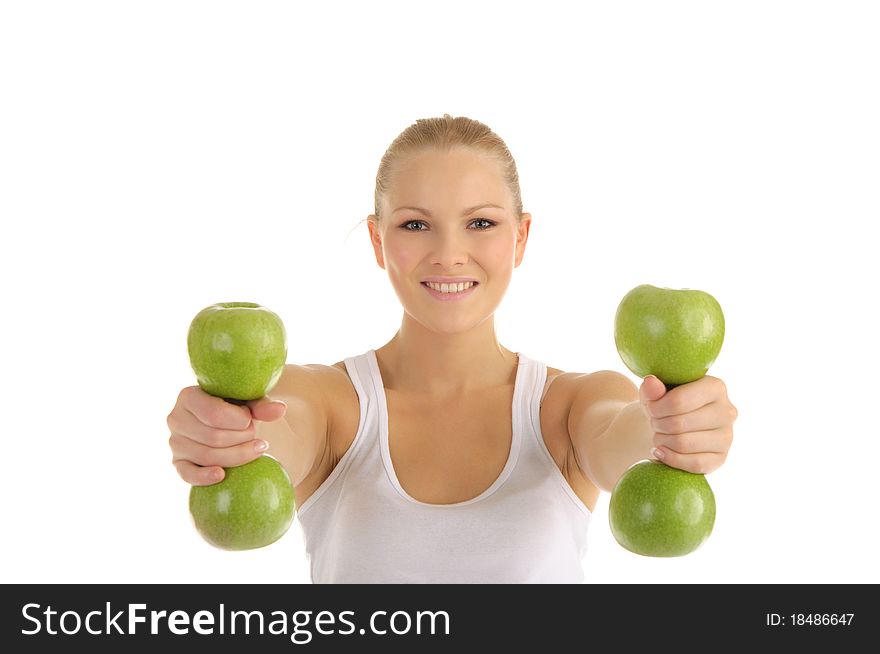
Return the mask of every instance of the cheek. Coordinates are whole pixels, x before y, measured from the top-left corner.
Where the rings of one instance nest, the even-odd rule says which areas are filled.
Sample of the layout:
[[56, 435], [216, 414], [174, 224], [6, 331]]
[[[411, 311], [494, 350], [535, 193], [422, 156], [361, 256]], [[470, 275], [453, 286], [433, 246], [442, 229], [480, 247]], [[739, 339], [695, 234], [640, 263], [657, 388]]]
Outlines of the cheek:
[[387, 269], [392, 276], [396, 276], [395, 273], [403, 274], [417, 266], [418, 262], [424, 257], [424, 253], [420, 251], [417, 245], [414, 241], [410, 242], [404, 242], [392, 239], [386, 239], [384, 242], [384, 253]]
[[497, 273], [500, 271], [506, 271], [508, 275], [512, 272], [515, 256], [515, 238], [504, 234], [503, 238], [492, 239], [482, 250], [482, 258], [484, 267], [493, 269]]

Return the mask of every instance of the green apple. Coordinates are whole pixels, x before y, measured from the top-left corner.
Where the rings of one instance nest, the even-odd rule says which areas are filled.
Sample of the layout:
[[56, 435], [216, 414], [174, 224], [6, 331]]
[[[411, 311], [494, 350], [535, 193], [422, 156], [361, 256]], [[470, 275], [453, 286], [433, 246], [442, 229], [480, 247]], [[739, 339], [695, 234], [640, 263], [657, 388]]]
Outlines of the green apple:
[[187, 339], [190, 362], [200, 387], [209, 394], [239, 402], [258, 399], [266, 395], [275, 385], [283, 372], [287, 356], [286, 332], [283, 323], [277, 314], [258, 304], [247, 302], [226, 302], [209, 306], [200, 311], [191, 322]]
[[715, 496], [704, 476], [670, 467], [658, 461], [646, 460], [631, 466], [621, 477], [613, 489], [609, 505], [609, 520], [612, 532], [618, 543], [628, 550], [637, 554], [654, 557], [673, 557], [686, 555], [698, 548], [712, 533], [716, 512]]
[[724, 337], [725, 323], [720, 305], [711, 294], [698, 290], [660, 288], [649, 285], [640, 285], [627, 293], [618, 306], [614, 324], [614, 336], [617, 349], [624, 363], [633, 373], [643, 378], [649, 375], [657, 376], [668, 388], [694, 381], [704, 376], [719, 354]]
[[241, 466], [227, 468], [225, 478], [218, 483], [207, 486], [191, 486], [189, 500], [189, 509], [196, 529], [205, 540], [216, 547], [227, 550], [244, 550], [264, 547], [278, 540], [288, 529], [293, 521], [295, 509], [295, 494], [287, 472], [275, 458], [265, 454]]

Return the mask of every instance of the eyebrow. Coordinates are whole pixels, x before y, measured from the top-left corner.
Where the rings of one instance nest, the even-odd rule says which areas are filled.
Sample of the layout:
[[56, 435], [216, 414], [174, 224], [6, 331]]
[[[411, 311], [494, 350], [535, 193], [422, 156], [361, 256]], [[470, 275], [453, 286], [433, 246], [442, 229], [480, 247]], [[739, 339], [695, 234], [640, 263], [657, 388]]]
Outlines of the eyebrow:
[[[491, 203], [486, 203], [478, 205], [466, 209], [462, 212], [462, 216], [465, 216], [478, 210], [488, 208], [504, 209], [504, 207]], [[406, 210], [417, 211], [431, 218], [432, 214], [424, 208], [412, 206], [403, 206], [394, 209], [392, 213], [395, 213], [399, 211]]]

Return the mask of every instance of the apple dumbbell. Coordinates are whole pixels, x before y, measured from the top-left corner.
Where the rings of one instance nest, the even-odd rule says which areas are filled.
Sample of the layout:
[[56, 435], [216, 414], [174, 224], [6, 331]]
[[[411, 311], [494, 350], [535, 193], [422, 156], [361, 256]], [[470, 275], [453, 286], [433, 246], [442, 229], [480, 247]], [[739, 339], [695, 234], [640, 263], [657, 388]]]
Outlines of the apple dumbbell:
[[[259, 304], [247, 302], [227, 302], [208, 306], [198, 313], [190, 324], [187, 341], [190, 362], [200, 387], [207, 393], [240, 405], [268, 394], [277, 383], [283, 371], [287, 356], [286, 331], [278, 315]], [[189, 508], [196, 529], [205, 540], [216, 547], [229, 550], [255, 549], [273, 543], [286, 533], [294, 518], [295, 506], [294, 490], [287, 472], [275, 458], [265, 454], [241, 466], [226, 469], [224, 480], [212, 485], [190, 487]]]
[[[697, 380], [704, 376], [719, 354], [725, 331], [724, 317], [719, 303], [709, 294], [698, 290], [661, 288], [642, 284], [628, 292], [618, 306], [614, 324], [615, 344], [624, 363], [633, 373], [641, 377], [655, 375], [668, 389]], [[632, 465], [620, 478], [612, 491], [609, 506], [609, 521], [613, 535], [619, 544], [630, 551], [644, 556], [665, 557], [686, 555], [698, 548], [710, 535], [714, 526], [716, 507], [714, 494], [704, 475], [673, 468], [658, 461], [646, 460]]]

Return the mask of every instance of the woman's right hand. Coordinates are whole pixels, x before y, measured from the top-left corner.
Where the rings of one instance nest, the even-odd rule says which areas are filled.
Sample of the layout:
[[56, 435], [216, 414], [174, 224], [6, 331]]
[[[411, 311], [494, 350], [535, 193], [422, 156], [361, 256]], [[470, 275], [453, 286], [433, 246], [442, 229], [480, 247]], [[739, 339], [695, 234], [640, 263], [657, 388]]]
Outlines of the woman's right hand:
[[182, 479], [193, 486], [210, 485], [221, 481], [225, 475], [224, 468], [238, 466], [257, 458], [269, 445], [266, 441], [257, 437], [257, 421], [274, 421], [283, 417], [287, 408], [283, 402], [273, 401], [266, 397], [247, 402], [244, 406], [233, 404], [205, 392], [198, 386], [189, 386], [180, 391], [175, 406], [166, 419], [171, 433], [169, 443], [173, 456], [172, 461]]

